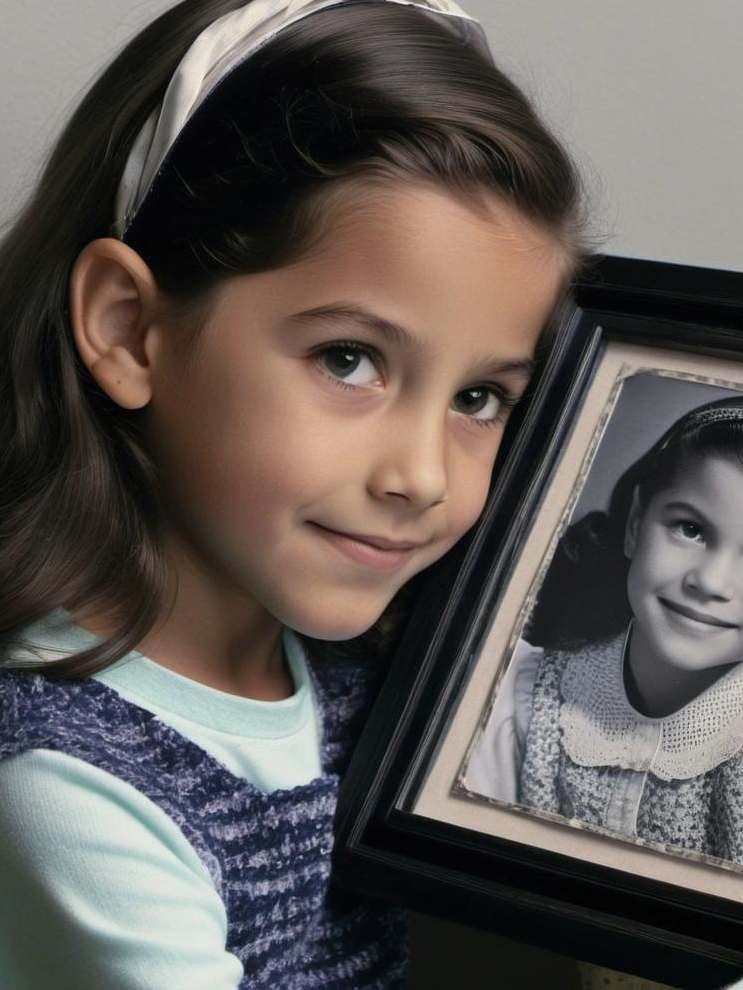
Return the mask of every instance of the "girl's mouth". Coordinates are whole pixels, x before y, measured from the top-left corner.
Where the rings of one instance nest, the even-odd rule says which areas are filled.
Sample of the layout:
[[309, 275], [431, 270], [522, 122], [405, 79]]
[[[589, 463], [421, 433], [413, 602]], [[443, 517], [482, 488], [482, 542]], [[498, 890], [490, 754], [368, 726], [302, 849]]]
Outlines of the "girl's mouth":
[[739, 628], [737, 624], [728, 622], [712, 615], [698, 611], [694, 609], [668, 600], [659, 596], [658, 599], [662, 606], [671, 611], [686, 618], [701, 624], [720, 628], [735, 629]]
[[385, 571], [397, 569], [408, 560], [412, 553], [414, 548], [393, 550], [389, 549], [382, 549], [321, 526], [316, 523], [312, 523], [322, 536], [348, 557], [358, 563], [374, 569]]

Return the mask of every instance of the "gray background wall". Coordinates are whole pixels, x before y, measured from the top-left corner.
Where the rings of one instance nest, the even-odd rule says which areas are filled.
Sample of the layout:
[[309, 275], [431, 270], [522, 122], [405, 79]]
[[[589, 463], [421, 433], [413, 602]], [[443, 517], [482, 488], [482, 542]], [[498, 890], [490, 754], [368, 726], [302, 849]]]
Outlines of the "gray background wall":
[[[522, 85], [571, 148], [584, 169], [605, 251], [631, 256], [743, 271], [743, 224], [741, 94], [743, 90], [743, 7], [739, 0], [561, 0], [462, 0], [462, 5], [485, 25], [498, 63]], [[171, 4], [167, 0], [0, 0], [3, 30], [0, 34], [0, 224], [8, 222], [33, 183], [41, 158], [90, 80], [130, 35]], [[459, 985], [468, 989], [577, 986], [572, 963], [450, 924], [416, 917], [413, 931], [415, 986], [431, 990]]]
[[[606, 235], [605, 248], [611, 253], [743, 270], [743, 195], [740, 178], [743, 144], [740, 116], [743, 85], [743, 8], [738, 0], [570, 0], [463, 0], [462, 6], [483, 22], [499, 62], [530, 94], [582, 163], [594, 202], [598, 228]], [[0, 109], [0, 222], [8, 218], [31, 183], [44, 151], [90, 79], [128, 37], [171, 4], [169, 0], [0, 0], [3, 30], [0, 34], [0, 79], [3, 94]]]

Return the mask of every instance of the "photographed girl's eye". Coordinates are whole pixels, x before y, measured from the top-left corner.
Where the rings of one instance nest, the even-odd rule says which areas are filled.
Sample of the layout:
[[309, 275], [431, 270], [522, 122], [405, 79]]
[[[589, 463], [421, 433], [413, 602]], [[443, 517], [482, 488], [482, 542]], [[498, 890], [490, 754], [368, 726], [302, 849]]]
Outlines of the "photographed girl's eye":
[[690, 520], [677, 520], [672, 523], [670, 528], [674, 535], [685, 542], [689, 542], [702, 545], [705, 542], [703, 529], [700, 525]]
[[[351, 341], [342, 341], [326, 345], [314, 352], [316, 362], [327, 377], [340, 387], [348, 389], [361, 388], [380, 382], [379, 366], [382, 362], [372, 349]], [[491, 427], [499, 424], [504, 417], [505, 412], [516, 404], [517, 399], [503, 388], [497, 388], [491, 385], [479, 385], [468, 388], [457, 394], [457, 398], [466, 397], [464, 402], [459, 404], [465, 406], [460, 411], [475, 424], [482, 427]]]

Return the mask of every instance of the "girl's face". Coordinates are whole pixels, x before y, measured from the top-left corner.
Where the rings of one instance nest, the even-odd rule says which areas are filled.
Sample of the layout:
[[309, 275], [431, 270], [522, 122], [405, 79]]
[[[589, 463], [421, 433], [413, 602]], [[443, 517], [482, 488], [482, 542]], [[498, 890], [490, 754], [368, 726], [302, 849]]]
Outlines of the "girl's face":
[[[483, 507], [509, 407], [526, 389], [536, 341], [558, 293], [564, 267], [554, 241], [497, 200], [490, 201], [493, 217], [481, 217], [433, 187], [399, 185], [359, 202], [359, 194], [332, 218], [331, 232], [311, 255], [291, 267], [230, 279], [221, 285], [194, 359], [184, 364], [166, 326], [155, 344], [148, 430], [172, 510], [168, 538], [175, 558], [189, 571], [181, 593], [192, 596], [192, 612], [244, 614], [247, 601], [302, 633], [327, 640], [350, 639], [369, 629], [404, 582], [442, 556], [475, 523]], [[406, 543], [412, 548], [394, 553], [376, 550], [338, 534]]]
[[626, 552], [631, 558], [627, 588], [638, 634], [653, 654], [672, 666], [687, 671], [698, 671], [743, 660], [743, 515], [740, 508], [743, 489], [743, 469], [721, 457], [699, 458], [682, 467], [669, 487], [655, 494], [642, 515], [635, 504], [628, 524]]

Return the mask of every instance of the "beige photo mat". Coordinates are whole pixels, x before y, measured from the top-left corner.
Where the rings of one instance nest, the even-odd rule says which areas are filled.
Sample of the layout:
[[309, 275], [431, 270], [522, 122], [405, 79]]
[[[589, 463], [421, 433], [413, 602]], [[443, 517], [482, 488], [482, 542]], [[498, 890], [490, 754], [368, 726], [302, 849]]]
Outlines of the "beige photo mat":
[[468, 760], [485, 726], [512, 653], [558, 541], [571, 516], [624, 383], [634, 375], [650, 373], [743, 392], [743, 363], [681, 351], [612, 341], [607, 344], [551, 480], [543, 492], [522, 551], [497, 608], [498, 620], [486, 631], [477, 661], [452, 714], [451, 721], [411, 809], [414, 814], [522, 843], [633, 874], [743, 903], [743, 868], [675, 848], [663, 851], [643, 845], [642, 840], [615, 838], [555, 816], [513, 808], [501, 802], [466, 792], [462, 782]]

